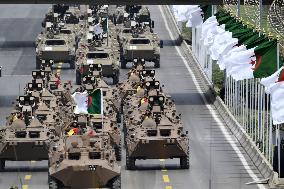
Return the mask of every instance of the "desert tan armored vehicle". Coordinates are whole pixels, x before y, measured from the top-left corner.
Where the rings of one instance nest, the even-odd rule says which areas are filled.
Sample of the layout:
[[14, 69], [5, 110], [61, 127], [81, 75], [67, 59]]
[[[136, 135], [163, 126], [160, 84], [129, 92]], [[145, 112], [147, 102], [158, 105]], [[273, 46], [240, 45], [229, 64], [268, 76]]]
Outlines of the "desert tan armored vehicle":
[[189, 140], [187, 136], [187, 132], [183, 132], [183, 127], [181, 122], [173, 123], [165, 116], [163, 112], [165, 100], [164, 96], [148, 96], [148, 105], [149, 109], [144, 111], [142, 115], [138, 110], [132, 112], [130, 117], [127, 122], [127, 131], [126, 144], [127, 148], [126, 155], [126, 165], [127, 169], [135, 169], [135, 159], [158, 159], [179, 158], [181, 168], [185, 169], [189, 169], [189, 152], [188, 150]]
[[113, 111], [110, 107], [106, 107], [104, 112], [108, 115], [107, 116], [97, 115], [89, 115], [89, 124], [97, 133], [106, 132], [110, 135], [111, 143], [115, 151], [116, 159], [117, 161], [121, 161], [121, 135], [119, 125], [117, 124], [116, 117], [111, 115], [115, 112], [110, 112]]
[[49, 159], [49, 186], [53, 189], [66, 187], [77, 188], [99, 188], [106, 187], [115, 188], [120, 188], [120, 166], [116, 163], [115, 153], [110, 143], [110, 139], [108, 134], [100, 134], [86, 133], [82, 135], [78, 135], [66, 136], [59, 140], [55, 145], [50, 148]]
[[34, 96], [20, 96], [18, 99], [18, 103], [16, 109], [12, 113], [7, 119], [7, 126], [2, 128], [0, 133], [0, 150], [1, 170], [4, 170], [6, 160], [17, 161], [40, 160], [48, 159], [48, 150], [50, 142], [56, 137], [53, 134], [46, 125], [40, 123], [38, 119], [33, 117], [36, 106], [36, 101]]
[[139, 23], [148, 23], [152, 29], [153, 27], [154, 29], [154, 23], [151, 19], [150, 11], [149, 11], [148, 7], [144, 7], [144, 5], [139, 11], [136, 16], [136, 21]]
[[76, 44], [75, 37], [71, 35], [71, 36], [65, 34], [61, 34], [57, 31], [53, 31], [49, 30], [44, 33], [39, 35], [36, 40], [36, 69], [40, 69], [42, 61], [43, 60], [48, 61], [52, 60], [55, 64], [60, 62], [64, 63], [68, 63], [70, 64], [70, 68], [74, 69], [75, 67], [75, 58]]
[[160, 67], [160, 48], [163, 48], [162, 44], [163, 44], [159, 39], [157, 34], [151, 33], [146, 33], [144, 34], [140, 34], [138, 35], [134, 34], [130, 37], [124, 39], [124, 41], [122, 45], [122, 53], [121, 64], [121, 68], [126, 68], [126, 66], [127, 62], [131, 62], [135, 59], [144, 59], [145, 61], [154, 62], [155, 67], [158, 68]]
[[78, 6], [72, 6], [62, 5], [56, 4], [58, 5], [53, 5], [52, 7], [46, 15], [44, 20], [42, 23], [42, 27], [46, 27], [46, 23], [49, 22], [55, 24], [63, 20], [68, 24], [77, 24], [79, 23], [79, 19], [81, 16], [80, 10]]
[[14, 161], [47, 160], [48, 158], [48, 149], [50, 142], [54, 137], [48, 128], [40, 123], [37, 119], [32, 119], [28, 126], [22, 119], [18, 118], [12, 122], [12, 124], [1, 129], [0, 140], [0, 169], [2, 172], [5, 167], [5, 160]]
[[119, 46], [117, 42], [115, 43], [116, 39], [109, 38], [107, 43], [106, 39], [103, 40], [94, 38], [93, 34], [89, 34], [85, 37], [88, 38], [80, 41], [79, 47], [76, 53], [76, 83], [80, 85], [81, 78], [88, 74], [89, 65], [94, 64], [101, 64], [102, 68], [102, 77], [111, 77], [113, 80], [113, 84], [117, 84], [119, 80], [119, 64], [120, 60], [119, 51]]
[[112, 77], [113, 79], [113, 84], [117, 84], [119, 80], [119, 57], [114, 54], [113, 54], [111, 49], [107, 49], [99, 48], [94, 51], [89, 51], [86, 55], [79, 58], [76, 63], [77, 64], [76, 73], [76, 83], [80, 85], [81, 77], [87, 74], [84, 70], [88, 70], [89, 65], [92, 64], [98, 64], [102, 65], [102, 76], [107, 77]]

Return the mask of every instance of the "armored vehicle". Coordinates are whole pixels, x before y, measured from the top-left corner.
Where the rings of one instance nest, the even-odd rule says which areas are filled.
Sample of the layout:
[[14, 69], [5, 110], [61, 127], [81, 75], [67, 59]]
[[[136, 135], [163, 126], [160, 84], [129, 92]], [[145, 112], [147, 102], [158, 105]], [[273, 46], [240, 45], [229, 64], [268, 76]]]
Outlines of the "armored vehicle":
[[157, 34], [151, 33], [145, 33], [146, 35], [142, 34], [136, 35], [138, 34], [133, 34], [131, 37], [125, 38], [122, 47], [121, 68], [126, 68], [126, 66], [127, 62], [131, 62], [135, 59], [143, 59], [146, 61], [154, 62], [155, 67], [158, 68], [160, 67], [160, 50], [163, 46], [162, 47], [163, 42], [160, 41]]
[[54, 136], [46, 126], [41, 124], [36, 118], [32, 119], [28, 126], [21, 118], [14, 118], [15, 120], [8, 126], [1, 128], [0, 135], [0, 172], [5, 168], [5, 160], [14, 161], [47, 160], [48, 158], [48, 150], [47, 150], [52, 139], [54, 139]]
[[189, 140], [187, 136], [187, 132], [183, 133], [183, 127], [180, 121], [177, 123], [173, 123], [163, 114], [165, 100], [164, 96], [149, 96], [147, 101], [149, 109], [143, 112], [143, 114], [139, 113], [140, 110], [133, 111], [128, 121], [126, 143], [126, 165], [127, 169], [135, 169], [135, 159], [157, 159], [180, 158], [180, 164], [181, 168], [185, 169], [189, 169], [189, 152], [188, 150]]
[[59, 140], [55, 145], [50, 148], [49, 159], [49, 186], [53, 189], [66, 187], [77, 188], [95, 188], [110, 187], [115, 189], [120, 187], [120, 166], [116, 163], [115, 153], [110, 143], [110, 139], [108, 135], [103, 133], [99, 134], [86, 133], [82, 135], [78, 135], [66, 136]]
[[116, 54], [115, 55], [111, 49], [103, 48], [97, 48], [96, 50], [87, 52], [86, 54], [82, 54], [77, 60], [76, 65], [76, 84], [80, 84], [81, 82], [81, 78], [88, 74], [89, 65], [94, 64], [100, 64], [102, 67], [102, 76], [107, 77], [112, 77], [113, 79], [113, 84], [117, 84], [119, 80], [119, 58]]
[[48, 61], [52, 60], [55, 64], [60, 62], [64, 63], [68, 63], [70, 64], [70, 68], [74, 69], [75, 67], [75, 56], [76, 46], [75, 37], [71, 35], [71, 36], [59, 33], [59, 32], [52, 31], [48, 31], [45, 33], [41, 34], [37, 37], [36, 44], [36, 69], [40, 69], [42, 61], [43, 60]]
[[58, 3], [57, 5], [53, 5], [52, 7], [46, 15], [44, 20], [42, 23], [42, 27], [46, 27], [46, 23], [49, 22], [55, 24], [63, 20], [68, 24], [77, 24], [79, 23], [79, 19], [81, 16], [81, 15], [79, 7], [75, 6], [59, 5]]
[[139, 23], [146, 23], [148, 22], [152, 28], [154, 27], [154, 23], [151, 19], [150, 12], [148, 8], [149, 7], [142, 7], [139, 11], [136, 16], [136, 21]]
[[121, 161], [121, 135], [119, 127], [118, 123], [117, 125], [116, 117], [112, 117], [112, 114], [115, 112], [109, 112], [113, 110], [107, 110], [112, 108], [106, 108], [106, 111], [104, 112], [108, 111], [107, 116], [97, 115], [89, 115], [89, 120], [90, 124], [95, 131], [97, 133], [106, 132], [110, 135], [111, 143], [113, 147], [115, 150], [116, 159], [117, 161]]

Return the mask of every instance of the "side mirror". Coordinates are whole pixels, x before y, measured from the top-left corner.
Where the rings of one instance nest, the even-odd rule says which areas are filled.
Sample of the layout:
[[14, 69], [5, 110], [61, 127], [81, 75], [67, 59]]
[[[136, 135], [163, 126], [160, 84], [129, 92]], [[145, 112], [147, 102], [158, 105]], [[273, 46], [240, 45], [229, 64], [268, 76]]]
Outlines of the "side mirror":
[[184, 132], [187, 134], [188, 134], [188, 131]]
[[163, 40], [160, 40], [160, 48], [163, 48], [164, 44], [163, 45]]

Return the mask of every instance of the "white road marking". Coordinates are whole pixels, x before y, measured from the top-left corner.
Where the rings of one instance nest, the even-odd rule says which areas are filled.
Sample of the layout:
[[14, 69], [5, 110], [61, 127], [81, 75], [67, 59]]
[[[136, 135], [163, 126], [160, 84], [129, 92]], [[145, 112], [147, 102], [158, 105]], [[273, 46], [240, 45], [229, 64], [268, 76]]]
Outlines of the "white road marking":
[[[240, 160], [247, 172], [254, 181], [259, 180], [259, 179], [252, 170], [247, 161], [243, 155], [240, 150], [237, 146], [236, 143], [232, 142], [234, 140], [233, 139], [231, 135], [228, 131], [226, 127], [223, 125], [221, 120], [216, 116], [217, 114], [213, 108], [209, 105], [207, 100], [204, 95], [198, 82], [193, 72], [188, 64], [186, 60], [182, 55], [178, 46], [175, 46], [175, 48], [181, 58], [189, 73], [196, 87], [204, 102], [206, 107], [207, 107], [215, 121], [217, 122], [219, 127], [221, 130], [227, 141], [232, 147], [238, 156]], [[161, 7], [161, 5], [159, 5], [159, 9], [163, 18], [164, 24], [165, 22], [165, 26], [172, 40], [175, 40], [166, 20], [164, 13]], [[265, 189], [266, 188], [262, 185], [258, 184], [257, 186], [261, 189]]]

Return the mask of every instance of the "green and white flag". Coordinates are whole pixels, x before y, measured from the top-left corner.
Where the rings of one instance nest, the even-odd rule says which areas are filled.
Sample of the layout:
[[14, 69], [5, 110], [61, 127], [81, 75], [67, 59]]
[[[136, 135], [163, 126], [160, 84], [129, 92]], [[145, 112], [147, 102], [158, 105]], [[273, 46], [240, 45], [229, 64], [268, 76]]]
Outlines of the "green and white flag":
[[73, 98], [76, 104], [76, 106], [74, 110], [74, 113], [77, 114], [88, 114], [88, 109], [87, 111], [88, 103], [88, 93], [86, 92], [81, 93], [79, 92], [74, 92], [76, 93], [72, 94], [72, 98]]
[[202, 16], [203, 12], [201, 8], [197, 5], [173, 5], [173, 9], [175, 17], [177, 20], [178, 21], [184, 22], [187, 21], [186, 26], [189, 27], [200, 27], [203, 22], [203, 18]]
[[102, 89], [98, 89], [94, 90], [90, 95], [89, 93], [88, 100], [88, 107], [87, 109], [89, 114], [103, 114], [103, 98]]
[[239, 51], [232, 53], [225, 61], [228, 63], [225, 63], [227, 71], [227, 76], [232, 76], [236, 80], [240, 80], [254, 78], [262, 78], [267, 77], [273, 74], [277, 69], [277, 40], [270, 40], [272, 41], [267, 40], [256, 47], [250, 49]]
[[86, 91], [82, 93], [78, 92], [75, 92], [72, 96], [76, 104], [74, 111], [75, 114], [103, 114], [103, 98], [102, 91], [101, 89], [97, 89], [92, 92], [93, 93], [88, 94]]
[[271, 112], [272, 116], [273, 124], [280, 124], [284, 123], [284, 67], [281, 67], [279, 70], [272, 75], [266, 78], [261, 79], [261, 83], [265, 86], [266, 92], [267, 93], [271, 95]]

